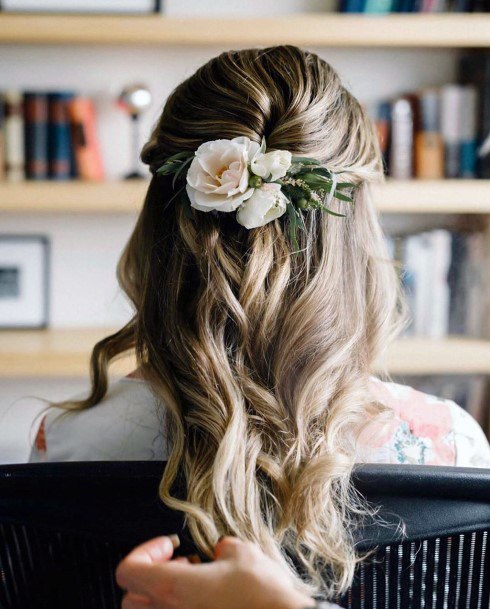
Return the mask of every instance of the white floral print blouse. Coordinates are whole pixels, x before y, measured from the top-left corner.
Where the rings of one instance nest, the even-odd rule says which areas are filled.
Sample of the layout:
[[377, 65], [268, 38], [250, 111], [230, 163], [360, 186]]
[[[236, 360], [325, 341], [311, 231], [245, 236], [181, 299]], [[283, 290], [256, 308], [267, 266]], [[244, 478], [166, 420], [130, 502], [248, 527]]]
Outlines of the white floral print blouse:
[[[387, 407], [387, 414], [367, 426], [356, 442], [356, 458], [357, 462], [444, 465], [490, 468], [490, 446], [480, 426], [469, 414], [453, 402], [422, 393], [407, 386], [384, 382], [372, 377], [371, 386], [373, 397]], [[60, 420], [55, 420], [59, 411], [52, 408], [42, 420], [33, 443], [30, 461], [119, 460], [165, 460], [169, 453], [169, 443], [166, 436], [164, 410], [158, 404], [149, 386], [144, 380], [130, 376], [113, 383], [103, 401], [96, 406]]]

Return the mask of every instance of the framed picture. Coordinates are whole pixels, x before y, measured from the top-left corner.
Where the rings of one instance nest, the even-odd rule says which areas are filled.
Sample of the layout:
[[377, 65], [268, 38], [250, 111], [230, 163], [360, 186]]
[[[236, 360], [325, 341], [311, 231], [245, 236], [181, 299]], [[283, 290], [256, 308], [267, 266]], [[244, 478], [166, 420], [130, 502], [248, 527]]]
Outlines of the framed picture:
[[49, 295], [49, 241], [47, 237], [39, 235], [0, 235], [0, 328], [4, 329], [21, 328], [45, 328], [48, 323]]

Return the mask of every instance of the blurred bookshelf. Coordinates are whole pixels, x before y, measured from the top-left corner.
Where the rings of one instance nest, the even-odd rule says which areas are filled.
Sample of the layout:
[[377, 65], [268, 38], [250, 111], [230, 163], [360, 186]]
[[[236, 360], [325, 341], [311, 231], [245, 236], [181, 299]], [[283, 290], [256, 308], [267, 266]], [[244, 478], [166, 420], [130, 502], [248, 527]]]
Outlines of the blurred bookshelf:
[[490, 47], [490, 14], [414, 14], [362, 15], [327, 13], [309, 14], [259, 18], [180, 18], [155, 15], [147, 16], [112, 16], [5, 14], [0, 15], [0, 44], [75, 44], [174, 45], [197, 46], [284, 44], [315, 45], [329, 47], [348, 47], [399, 48], [403, 47], [460, 48]]
[[[0, 213], [27, 214], [48, 214], [52, 213], [87, 214], [136, 213], [140, 209], [148, 182], [144, 180], [134, 180], [93, 183], [73, 180], [64, 182], [42, 181], [0, 182]], [[383, 184], [373, 186], [373, 198], [380, 212], [399, 214], [415, 213], [468, 214], [490, 214], [490, 180], [466, 180], [460, 179], [448, 180], [417, 180], [401, 181], [389, 179]]]
[[[84, 377], [88, 375], [89, 358], [92, 347], [97, 341], [113, 332], [113, 328], [78, 328], [76, 329], [53, 329], [36, 331], [12, 330], [3, 331], [0, 343], [0, 378], [42, 377], [46, 378], [75, 377]], [[392, 375], [449, 374], [490, 374], [490, 341], [485, 341], [460, 337], [453, 337], [445, 339], [437, 340], [419, 338], [406, 338], [396, 341], [377, 365], [377, 371], [386, 370]], [[111, 374], [124, 375], [135, 369], [135, 359], [129, 355], [118, 360], [111, 365]]]
[[[467, 49], [490, 48], [490, 14], [398, 14], [378, 15], [329, 13], [242, 18], [169, 17], [160, 15], [132, 16], [2, 14], [0, 18], [0, 45], [55, 45], [97, 47], [102, 54], [104, 45], [143, 47], [238, 47], [287, 43], [307, 47], [358, 49], [386, 49], [386, 53], [396, 55], [394, 49]], [[91, 182], [74, 180], [63, 182], [30, 180], [22, 182], [0, 182], [0, 214], [17, 214], [26, 218], [31, 215], [137, 214], [141, 207], [147, 185], [147, 180]], [[91, 349], [96, 342], [113, 331], [109, 328], [88, 328], [37, 330], [4, 330], [0, 337], [0, 378], [21, 379], [25, 377], [64, 378], [87, 377]], [[373, 199], [380, 213], [404, 215], [422, 214], [459, 215], [481, 215], [478, 221], [486, 226], [490, 215], [490, 180], [477, 179], [405, 180], [388, 179], [384, 184], [373, 185]], [[460, 336], [451, 336], [437, 340], [419, 337], [401, 338], [392, 345], [376, 368], [400, 376], [433, 375], [490, 375], [490, 340]], [[135, 368], [134, 358], [128, 355], [110, 366], [114, 375], [123, 375]]]

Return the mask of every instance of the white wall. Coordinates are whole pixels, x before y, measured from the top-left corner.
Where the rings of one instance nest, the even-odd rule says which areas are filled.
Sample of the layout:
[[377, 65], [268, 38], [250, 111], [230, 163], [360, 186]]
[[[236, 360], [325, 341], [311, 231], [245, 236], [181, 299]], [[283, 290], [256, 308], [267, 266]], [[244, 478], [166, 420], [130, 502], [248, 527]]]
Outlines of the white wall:
[[[153, 94], [153, 104], [143, 120], [142, 137], [146, 137], [170, 91], [201, 64], [224, 48], [182, 48], [6, 46], [0, 49], [0, 88], [76, 90], [96, 96], [103, 156], [108, 177], [117, 179], [127, 170], [129, 159], [129, 121], [116, 106], [114, 100], [123, 86], [135, 82], [147, 83]], [[118, 325], [129, 317], [129, 309], [118, 289], [114, 274], [115, 264], [135, 220], [127, 216], [72, 216], [56, 215], [44, 216], [0, 215], [0, 232], [16, 233], [41, 232], [50, 236], [52, 243], [51, 321], [53, 327]], [[454, 78], [456, 54], [445, 50], [346, 50], [312, 49], [336, 67], [351, 90], [365, 103], [371, 103], [392, 95], [421, 86], [442, 84]], [[8, 459], [8, 454], [14, 455], [11, 460], [23, 460], [27, 454], [26, 427], [37, 407], [30, 401], [26, 407], [14, 400], [24, 395], [31, 394], [50, 399], [69, 396], [86, 385], [86, 381], [65, 380], [57, 382], [31, 379], [22, 381], [0, 380], [0, 462]], [[19, 437], [15, 438], [9, 431], [18, 422]]]

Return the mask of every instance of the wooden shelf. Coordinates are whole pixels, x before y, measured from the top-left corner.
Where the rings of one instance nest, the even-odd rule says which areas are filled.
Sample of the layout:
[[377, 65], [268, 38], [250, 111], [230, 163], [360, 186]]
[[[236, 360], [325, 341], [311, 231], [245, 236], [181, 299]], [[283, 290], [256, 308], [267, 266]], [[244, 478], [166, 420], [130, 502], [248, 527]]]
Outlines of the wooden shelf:
[[[141, 207], [147, 185], [145, 180], [97, 183], [81, 182], [42, 182], [0, 183], [0, 213], [41, 214], [59, 213], [74, 214], [82, 213], [89, 214], [136, 214]], [[388, 181], [384, 184], [373, 187], [374, 199], [380, 211], [387, 213], [423, 213], [490, 214], [490, 180], [452, 180], [430, 181], [415, 180], [411, 181]]]
[[423, 338], [403, 338], [394, 343], [382, 362], [390, 374], [395, 375], [466, 374], [490, 374], [490, 341], [486, 341], [459, 337], [451, 337], [440, 340], [434, 340]]
[[321, 13], [316, 14], [288, 15], [277, 17], [234, 19], [230, 18], [179, 18], [154, 15], [148, 16], [103, 16], [4, 14], [0, 15], [0, 44], [106, 44], [216, 46], [271, 45], [284, 43], [309, 46], [340, 47], [490, 47], [490, 14], [452, 14], [430, 15], [405, 14], [379, 15], [353, 15]]
[[32, 181], [13, 183], [6, 182], [0, 183], [0, 212], [15, 213], [74, 213], [98, 214], [111, 213], [134, 213], [138, 212], [142, 204], [145, 192], [148, 184], [146, 180], [128, 180], [99, 183], [77, 181], [57, 182], [42, 181], [38, 182]]
[[[2, 331], [0, 335], [0, 378], [42, 377], [82, 377], [88, 375], [88, 362], [91, 349], [96, 342], [111, 333], [112, 329], [85, 329], [81, 328], [33, 331]], [[433, 340], [420, 338], [408, 339], [396, 341], [378, 367], [386, 367], [390, 374], [403, 375], [473, 373], [490, 374], [490, 342], [463, 338], [450, 338], [442, 340]], [[135, 363], [133, 357], [127, 357], [116, 362], [110, 369], [116, 374], [126, 374], [135, 368]]]
[[[89, 375], [89, 357], [92, 348], [97, 341], [111, 333], [112, 329], [102, 328], [79, 328], [81, 329], [32, 330], [8, 330], [0, 331], [0, 378], [45, 377], [84, 377]], [[114, 363], [110, 371], [122, 375], [126, 374], [135, 368], [134, 361], [131, 356]]]
[[402, 181], [388, 180], [385, 184], [373, 186], [373, 197], [379, 210], [388, 213], [426, 213], [483, 214], [490, 213], [490, 180], [451, 180], [420, 180]]

